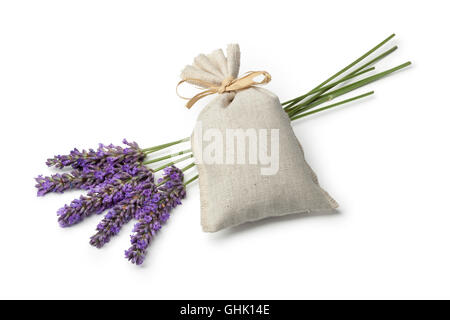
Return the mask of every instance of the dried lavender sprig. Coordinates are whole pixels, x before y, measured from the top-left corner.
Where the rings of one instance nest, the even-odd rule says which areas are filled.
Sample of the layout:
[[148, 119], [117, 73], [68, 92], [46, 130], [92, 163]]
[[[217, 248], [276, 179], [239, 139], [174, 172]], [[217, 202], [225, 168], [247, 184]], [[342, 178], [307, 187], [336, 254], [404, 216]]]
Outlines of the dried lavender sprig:
[[[125, 163], [121, 163], [120, 160], [108, 161], [103, 168], [100, 163], [96, 166], [92, 165], [84, 167], [82, 170], [74, 170], [69, 173], [57, 174], [45, 177], [41, 175], [34, 179], [37, 181], [36, 188], [38, 189], [37, 196], [42, 196], [48, 193], [53, 192], [62, 193], [67, 190], [74, 189], [80, 189], [89, 190], [97, 186], [114, 178], [115, 175], [125, 172], [134, 175], [137, 173], [138, 169], [137, 169], [140, 164], [148, 164], [157, 162], [191, 152], [191, 150], [185, 150], [175, 154], [169, 155], [145, 162], [133, 164]], [[171, 162], [165, 164], [155, 170], [155, 172], [163, 169], [168, 166], [191, 157], [192, 157], [192, 153], [190, 156]]]
[[67, 166], [71, 166], [75, 169], [69, 173], [59, 174], [55, 174], [48, 177], [40, 176], [36, 178], [38, 191], [38, 197], [50, 192], [57, 192], [61, 193], [69, 189], [83, 189], [88, 190], [104, 182], [109, 180], [118, 173], [124, 171], [133, 175], [137, 172], [137, 167], [141, 165], [145, 155], [139, 148], [136, 142], [130, 143], [124, 140], [124, 144], [128, 145], [130, 148], [124, 148], [112, 145], [108, 146], [100, 145], [97, 151], [92, 150], [79, 152], [76, 148], [70, 155], [58, 156], [48, 160], [46, 164], [60, 168]]
[[183, 171], [173, 166], [164, 169], [164, 177], [161, 182], [166, 181], [158, 188], [158, 192], [154, 197], [158, 196], [158, 202], [144, 206], [144, 208], [139, 214], [139, 219], [132, 231], [136, 233], [131, 236], [131, 247], [125, 251], [125, 258], [133, 263], [138, 265], [142, 264], [145, 258], [147, 249], [152, 239], [161, 228], [164, 223], [169, 219], [171, 210], [181, 204], [181, 199], [185, 198], [186, 192], [183, 182], [184, 176]]
[[58, 210], [58, 218], [59, 224], [63, 227], [68, 227], [80, 221], [84, 218], [94, 213], [100, 213], [114, 206], [126, 198], [131, 197], [134, 190], [139, 183], [149, 181], [153, 183], [154, 181], [153, 173], [145, 167], [141, 167], [135, 176], [125, 172], [118, 173], [114, 178], [92, 189], [86, 196], [82, 196], [78, 199], [73, 200], [70, 204], [65, 206]]
[[92, 149], [80, 151], [76, 148], [67, 155], [58, 155], [52, 158], [48, 159], [46, 163], [49, 167], [54, 166], [61, 169], [68, 166], [78, 170], [95, 170], [101, 167], [105, 167], [109, 165], [120, 163], [121, 164], [135, 164], [139, 162], [142, 162], [145, 157], [145, 153], [140, 149], [137, 143], [133, 142], [129, 142], [124, 138], [123, 143], [129, 147], [123, 148], [120, 146], [116, 146], [111, 144], [107, 146], [100, 144], [97, 150]]
[[121, 227], [132, 219], [145, 202], [145, 200], [151, 198], [156, 191], [157, 188], [153, 181], [145, 181], [138, 184], [128, 196], [124, 198], [121, 202], [117, 204], [109, 211], [101, 222], [97, 225], [97, 233], [91, 237], [90, 244], [98, 248], [102, 247], [109, 242], [112, 237], [119, 233]]
[[139, 170], [137, 165], [132, 167], [128, 164], [121, 165], [119, 164], [112, 164], [103, 169], [99, 168], [91, 170], [74, 170], [69, 173], [58, 174], [59, 173], [44, 177], [45, 176], [40, 175], [35, 179], [37, 183], [35, 186], [38, 190], [36, 195], [41, 196], [51, 192], [62, 193], [65, 191], [75, 189], [90, 190], [95, 187], [109, 181], [114, 180], [116, 176], [124, 172], [131, 175], [137, 174]]
[[40, 175], [35, 178], [36, 182], [37, 182], [35, 186], [38, 189], [37, 194], [39, 196], [43, 196], [48, 193], [52, 192], [61, 193], [69, 189], [78, 189], [82, 187], [84, 183], [84, 179], [81, 178], [72, 173], [66, 173], [60, 174], [58, 173], [50, 176], [46, 176]]
[[[130, 143], [124, 138], [123, 143], [129, 146], [129, 148], [123, 148], [119, 146], [115, 146], [111, 144], [107, 146], [100, 144], [97, 150], [92, 149], [80, 151], [77, 149], [72, 150], [69, 155], [58, 155], [48, 159], [46, 163], [49, 167], [54, 166], [61, 169], [68, 166], [71, 166], [76, 169], [81, 170], [91, 169], [91, 171], [99, 168], [101, 163], [111, 163], [134, 164], [142, 161], [149, 154], [169, 147], [180, 143], [189, 141], [190, 137], [144, 149], [140, 149], [137, 143], [134, 142]], [[153, 160], [148, 163], [153, 163], [167, 159], [171, 156], [166, 156], [162, 158]]]

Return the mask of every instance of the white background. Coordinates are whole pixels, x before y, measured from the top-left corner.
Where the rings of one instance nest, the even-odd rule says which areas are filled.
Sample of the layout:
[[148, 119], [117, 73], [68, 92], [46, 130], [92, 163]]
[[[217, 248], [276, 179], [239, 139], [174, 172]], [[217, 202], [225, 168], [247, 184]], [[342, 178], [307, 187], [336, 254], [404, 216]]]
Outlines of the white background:
[[[379, 1], [370, 4], [359, 1], [101, 1], [15, 1], [0, 2], [0, 94], [2, 150], [1, 155], [0, 298], [248, 298], [287, 299], [344, 298], [450, 298], [449, 136], [448, 59], [450, 55], [448, 1]], [[294, 123], [293, 127], [304, 147], [307, 159], [318, 174], [321, 184], [340, 204], [339, 213], [313, 217], [291, 216], [246, 225], [214, 234], [201, 232], [198, 183], [189, 187], [187, 198], [156, 238], [143, 267], [137, 267], [124, 260], [123, 252], [129, 245], [130, 224], [101, 251], [87, 244], [100, 217], [92, 217], [71, 228], [62, 229], [57, 225], [56, 210], [80, 193], [74, 192], [37, 198], [33, 178], [40, 173], [49, 174], [44, 161], [53, 154], [66, 153], [73, 147], [96, 147], [98, 142], [118, 143], [125, 137], [147, 147], [189, 135], [197, 115], [208, 98], [188, 110], [174, 92], [180, 70], [198, 54], [238, 42], [242, 51], [242, 72], [267, 69], [274, 79], [265, 87], [277, 93], [282, 102], [308, 90], [394, 32], [399, 50], [376, 66], [380, 70], [411, 60], [413, 67], [357, 91], [361, 93], [374, 89], [375, 95], [362, 101]]]

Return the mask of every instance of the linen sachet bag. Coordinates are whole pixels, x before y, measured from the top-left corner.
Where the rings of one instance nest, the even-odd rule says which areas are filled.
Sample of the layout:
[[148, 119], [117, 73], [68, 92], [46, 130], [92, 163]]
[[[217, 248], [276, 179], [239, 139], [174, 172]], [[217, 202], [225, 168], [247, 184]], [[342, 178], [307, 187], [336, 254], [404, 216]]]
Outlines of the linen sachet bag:
[[[323, 212], [335, 209], [338, 205], [319, 185], [317, 177], [305, 160], [303, 150], [292, 129], [289, 117], [283, 109], [277, 96], [268, 90], [255, 86], [270, 81], [270, 75], [266, 72], [251, 72], [238, 79], [240, 54], [239, 45], [228, 45], [226, 58], [222, 50], [217, 50], [208, 55], [201, 54], [195, 58], [193, 64], [185, 67], [181, 75], [182, 80], [206, 89], [188, 102], [188, 108], [204, 96], [217, 93], [216, 97], [202, 109], [199, 115], [191, 139], [192, 149], [198, 169], [201, 206], [201, 222], [203, 230], [207, 232], [215, 232], [225, 228], [270, 217], [299, 213]], [[259, 82], [253, 80], [259, 77], [264, 79]]]

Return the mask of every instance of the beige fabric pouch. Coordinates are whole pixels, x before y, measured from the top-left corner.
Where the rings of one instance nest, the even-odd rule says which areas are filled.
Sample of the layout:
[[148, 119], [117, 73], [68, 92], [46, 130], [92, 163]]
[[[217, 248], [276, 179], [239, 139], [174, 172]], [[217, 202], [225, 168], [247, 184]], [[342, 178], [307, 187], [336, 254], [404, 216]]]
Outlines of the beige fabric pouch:
[[[225, 228], [270, 217], [299, 213], [323, 212], [335, 209], [338, 205], [319, 185], [317, 177], [305, 160], [303, 151], [292, 129], [290, 120], [284, 111], [277, 96], [267, 90], [257, 87], [252, 87], [247, 89], [219, 94], [205, 106], [199, 115], [191, 140], [192, 147], [199, 173], [201, 208], [201, 222], [203, 230], [207, 232], [215, 232]], [[208, 55], [199, 55], [194, 62], [183, 70], [181, 78], [196, 85], [203, 85], [194, 79], [219, 85], [228, 77], [237, 78], [239, 70], [240, 54], [238, 45], [228, 45], [227, 56], [219, 49]]]

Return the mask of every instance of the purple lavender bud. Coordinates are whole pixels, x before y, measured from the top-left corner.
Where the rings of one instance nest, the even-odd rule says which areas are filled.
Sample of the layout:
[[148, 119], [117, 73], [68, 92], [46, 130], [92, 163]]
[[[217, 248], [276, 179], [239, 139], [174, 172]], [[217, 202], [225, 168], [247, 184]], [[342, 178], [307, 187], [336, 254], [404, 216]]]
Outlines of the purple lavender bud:
[[111, 208], [130, 195], [129, 190], [135, 188], [140, 183], [144, 182], [153, 184], [154, 178], [152, 172], [143, 166], [140, 170], [138, 175], [134, 177], [126, 173], [118, 174], [114, 180], [106, 182], [90, 190], [87, 196], [82, 196], [78, 199], [73, 200], [70, 205], [66, 205], [62, 208], [58, 210], [58, 218], [59, 224], [63, 227], [70, 226], [80, 221], [93, 213], [100, 213], [107, 209]]
[[152, 202], [154, 203], [158, 203], [160, 201], [161, 197], [162, 196], [158, 193], [156, 194], [154, 194], [152, 198]]
[[159, 221], [155, 221], [152, 226], [152, 229], [155, 231], [157, 231], [161, 229], [161, 225]]
[[124, 199], [113, 207], [106, 215], [97, 227], [97, 233], [91, 237], [90, 244], [98, 248], [102, 247], [109, 242], [112, 237], [118, 234], [122, 226], [138, 215], [144, 205], [151, 197], [157, 189], [153, 181], [153, 176], [152, 180], [144, 181], [137, 184], [130, 190], [126, 191]]
[[[89, 149], [80, 151], [76, 148], [67, 155], [58, 155], [48, 159], [46, 163], [49, 167], [54, 166], [60, 169], [69, 166], [75, 169], [80, 170], [88, 169], [87, 170], [103, 169], [111, 165], [123, 165], [125, 164], [134, 165], [143, 161], [146, 155], [142, 152], [137, 143], [133, 142], [131, 143], [124, 139], [123, 143], [129, 147], [123, 148], [119, 146], [110, 145], [106, 146], [100, 143], [97, 150]], [[129, 170], [133, 170], [131, 166]]]
[[129, 164], [123, 165], [115, 164], [117, 165], [109, 165], [103, 169], [91, 167], [90, 168], [86, 167], [82, 170], [73, 170], [71, 173], [57, 174], [45, 177], [41, 175], [34, 179], [37, 181], [36, 187], [38, 190], [38, 196], [42, 196], [50, 192], [62, 193], [67, 190], [74, 189], [80, 189], [89, 190], [97, 186], [104, 184], [108, 184], [124, 175], [129, 176], [136, 176], [142, 172], [142, 166]]
[[39, 196], [43, 196], [48, 193], [51, 192], [63, 193], [66, 190], [70, 189], [79, 188], [83, 185], [84, 181], [78, 177], [67, 173], [62, 174], [56, 174], [49, 176], [44, 177], [40, 175], [35, 179], [37, 183], [35, 186], [38, 189], [37, 194]]
[[166, 212], [165, 212], [161, 214], [160, 219], [162, 223], [165, 223], [170, 217], [170, 213]]
[[[186, 194], [183, 182], [183, 172], [177, 168], [173, 166], [164, 170], [165, 175], [163, 180], [168, 180], [164, 185], [158, 188], [158, 197], [147, 198], [140, 211], [137, 215], [139, 219], [132, 232], [136, 232], [131, 237], [131, 247], [125, 251], [125, 258], [131, 262], [138, 265], [143, 264], [147, 249], [156, 232], [161, 229], [161, 225], [167, 221], [170, 216], [170, 211], [181, 203], [181, 199], [185, 197]], [[158, 203], [153, 201], [158, 198]]]

